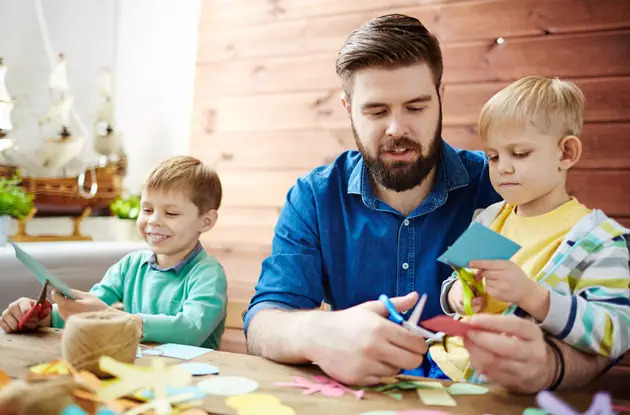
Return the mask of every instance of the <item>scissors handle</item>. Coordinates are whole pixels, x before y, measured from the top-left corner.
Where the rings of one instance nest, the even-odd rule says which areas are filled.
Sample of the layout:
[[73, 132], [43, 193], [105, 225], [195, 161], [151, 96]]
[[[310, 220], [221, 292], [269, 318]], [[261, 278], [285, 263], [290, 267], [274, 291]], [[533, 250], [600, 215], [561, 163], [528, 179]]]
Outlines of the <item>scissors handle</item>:
[[401, 314], [397, 311], [395, 307], [387, 295], [381, 294], [379, 297], [379, 301], [383, 302], [388, 312], [388, 319], [393, 322], [400, 325], [405, 321]]
[[25, 313], [21, 318], [18, 323], [18, 330], [23, 330], [25, 325], [35, 316], [41, 319], [44, 315], [45, 311], [48, 309], [52, 309], [52, 305], [47, 299], [42, 303], [38, 302]]

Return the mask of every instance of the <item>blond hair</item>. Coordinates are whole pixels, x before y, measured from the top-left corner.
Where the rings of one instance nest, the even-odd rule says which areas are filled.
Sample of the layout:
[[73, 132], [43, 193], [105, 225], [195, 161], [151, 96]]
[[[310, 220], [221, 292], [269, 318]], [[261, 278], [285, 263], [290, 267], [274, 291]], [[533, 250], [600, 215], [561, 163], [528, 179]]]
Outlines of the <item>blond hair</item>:
[[222, 188], [220, 180], [217, 173], [212, 169], [205, 165], [199, 160], [190, 156], [177, 156], [162, 161], [154, 168], [146, 182], [145, 187], [148, 190], [172, 191], [174, 190], [187, 192], [190, 199], [198, 208], [200, 214], [204, 214], [213, 209], [218, 209], [220, 205], [222, 196]]
[[486, 139], [491, 136], [511, 128], [524, 128], [530, 123], [542, 133], [556, 135], [560, 138], [569, 135], [580, 136], [583, 124], [583, 112], [585, 99], [583, 93], [574, 83], [556, 78], [552, 79], [536, 76], [528, 76], [512, 83], [495, 94], [482, 108], [478, 122], [478, 130], [482, 139]]

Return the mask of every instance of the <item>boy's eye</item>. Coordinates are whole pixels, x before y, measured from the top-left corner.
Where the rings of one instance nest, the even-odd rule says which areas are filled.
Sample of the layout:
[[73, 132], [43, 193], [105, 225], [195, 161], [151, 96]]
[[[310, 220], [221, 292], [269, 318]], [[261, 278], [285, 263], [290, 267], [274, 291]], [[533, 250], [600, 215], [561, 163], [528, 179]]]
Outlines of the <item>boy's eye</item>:
[[518, 159], [519, 158], [523, 158], [527, 157], [530, 153], [531, 152], [522, 152], [520, 153], [513, 153], [513, 156]]
[[166, 212], [166, 215], [169, 216], [177, 216], [180, 214], [173, 212]]
[[498, 155], [487, 155], [489, 161], [496, 161], [498, 159]]
[[151, 213], [152, 211], [152, 209], [144, 208], [143, 207], [142, 212], [147, 213]]

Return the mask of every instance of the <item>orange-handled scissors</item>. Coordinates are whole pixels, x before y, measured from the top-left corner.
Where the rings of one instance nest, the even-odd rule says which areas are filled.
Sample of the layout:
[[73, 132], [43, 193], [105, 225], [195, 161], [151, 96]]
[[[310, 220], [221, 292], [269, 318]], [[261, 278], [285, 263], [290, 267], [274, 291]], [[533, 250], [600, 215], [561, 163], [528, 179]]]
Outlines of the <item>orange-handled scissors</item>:
[[37, 301], [22, 317], [19, 321], [18, 326], [18, 330], [23, 330], [24, 327], [33, 316], [37, 316], [40, 320], [52, 311], [52, 303], [46, 299], [47, 293], [48, 281], [47, 279], [41, 291], [41, 292]]

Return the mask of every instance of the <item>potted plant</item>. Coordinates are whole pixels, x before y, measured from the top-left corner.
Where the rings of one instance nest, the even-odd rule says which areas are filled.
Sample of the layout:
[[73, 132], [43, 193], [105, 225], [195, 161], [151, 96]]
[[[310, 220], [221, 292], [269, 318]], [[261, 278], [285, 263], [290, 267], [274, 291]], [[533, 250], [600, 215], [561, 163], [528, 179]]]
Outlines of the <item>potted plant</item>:
[[19, 186], [20, 178], [16, 176], [12, 178], [0, 178], [0, 246], [5, 245], [9, 223], [9, 218], [21, 219], [30, 213], [33, 207], [33, 195], [26, 192], [23, 188]]
[[126, 197], [117, 199], [110, 204], [110, 209], [113, 215], [120, 219], [115, 225], [117, 232], [117, 238], [120, 240], [139, 240], [140, 237], [136, 229], [135, 219], [136, 220], [140, 212], [140, 195], [131, 195]]

